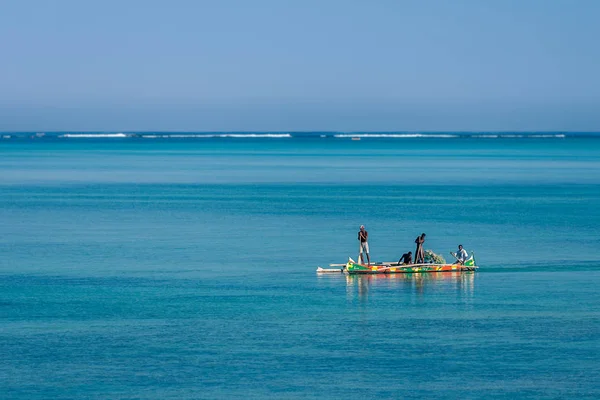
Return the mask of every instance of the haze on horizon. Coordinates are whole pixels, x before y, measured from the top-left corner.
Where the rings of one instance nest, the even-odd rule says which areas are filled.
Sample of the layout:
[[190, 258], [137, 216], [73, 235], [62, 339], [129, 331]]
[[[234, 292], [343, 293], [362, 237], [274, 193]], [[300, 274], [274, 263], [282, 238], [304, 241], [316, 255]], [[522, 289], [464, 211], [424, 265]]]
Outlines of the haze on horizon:
[[339, 131], [600, 131], [600, 23], [600, 1], [589, 0], [391, 1], [198, 1], [55, 1], [8, 0], [0, 4], [0, 131], [305, 131], [316, 130]]

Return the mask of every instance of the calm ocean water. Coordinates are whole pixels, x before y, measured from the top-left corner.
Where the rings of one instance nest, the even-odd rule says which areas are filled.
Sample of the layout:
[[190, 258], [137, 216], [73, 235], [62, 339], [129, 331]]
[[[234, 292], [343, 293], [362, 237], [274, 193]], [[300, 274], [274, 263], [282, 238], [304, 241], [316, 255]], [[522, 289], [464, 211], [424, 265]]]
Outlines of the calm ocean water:
[[[600, 137], [480, 137], [367, 137], [357, 141], [335, 136], [177, 138], [148, 134], [144, 137], [64, 138], [0, 137], [0, 397], [8, 399], [51, 399], [340, 398], [600, 398]], [[356, 232], [361, 223], [369, 230], [372, 259], [389, 262], [412, 249], [416, 235], [427, 232], [425, 247], [446, 256], [460, 243], [477, 254], [479, 273], [355, 277], [315, 274], [316, 268], [357, 256]]]

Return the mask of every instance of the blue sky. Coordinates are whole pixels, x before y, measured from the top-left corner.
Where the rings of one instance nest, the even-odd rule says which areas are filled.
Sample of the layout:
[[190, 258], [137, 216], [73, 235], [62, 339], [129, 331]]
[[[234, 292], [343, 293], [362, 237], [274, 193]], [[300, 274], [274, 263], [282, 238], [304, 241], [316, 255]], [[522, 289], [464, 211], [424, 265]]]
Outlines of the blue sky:
[[46, 1], [10, 0], [0, 2], [0, 130], [191, 130], [293, 131], [298, 130], [390, 131], [467, 130], [537, 130], [600, 131], [600, 1], [589, 0], [355, 1], [132, 1]]

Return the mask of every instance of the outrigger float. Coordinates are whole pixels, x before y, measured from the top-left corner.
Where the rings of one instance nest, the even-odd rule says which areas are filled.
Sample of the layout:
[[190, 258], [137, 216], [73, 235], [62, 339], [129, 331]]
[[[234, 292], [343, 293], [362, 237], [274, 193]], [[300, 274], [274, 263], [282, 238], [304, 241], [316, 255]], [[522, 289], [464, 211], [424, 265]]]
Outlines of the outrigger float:
[[358, 274], [383, 274], [406, 273], [420, 273], [443, 272], [463, 272], [476, 271], [479, 267], [475, 265], [475, 260], [473, 256], [462, 264], [429, 264], [425, 263], [421, 264], [399, 264], [396, 262], [391, 262], [375, 263], [370, 265], [360, 264], [350, 258], [346, 264], [331, 264], [328, 266], [337, 268], [317, 268], [317, 273], [337, 273]]

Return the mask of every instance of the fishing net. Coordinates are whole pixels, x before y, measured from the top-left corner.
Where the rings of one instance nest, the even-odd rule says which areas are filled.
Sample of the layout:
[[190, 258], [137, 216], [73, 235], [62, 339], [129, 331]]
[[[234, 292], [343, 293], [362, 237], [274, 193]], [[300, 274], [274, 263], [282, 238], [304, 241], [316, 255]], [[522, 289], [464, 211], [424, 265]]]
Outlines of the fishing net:
[[440, 264], [444, 264], [447, 262], [446, 261], [442, 255], [437, 254], [430, 250], [425, 250], [424, 255], [424, 262], [427, 263]]

